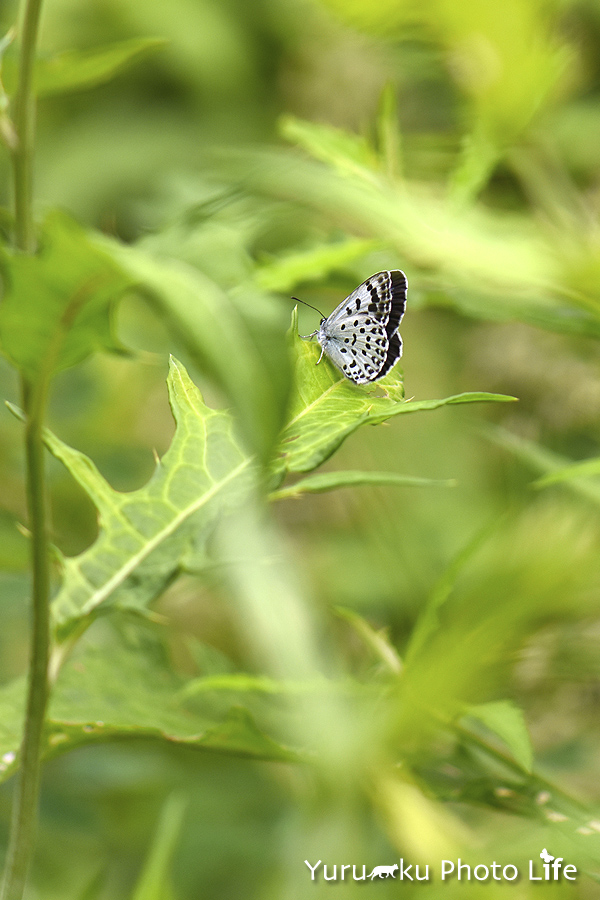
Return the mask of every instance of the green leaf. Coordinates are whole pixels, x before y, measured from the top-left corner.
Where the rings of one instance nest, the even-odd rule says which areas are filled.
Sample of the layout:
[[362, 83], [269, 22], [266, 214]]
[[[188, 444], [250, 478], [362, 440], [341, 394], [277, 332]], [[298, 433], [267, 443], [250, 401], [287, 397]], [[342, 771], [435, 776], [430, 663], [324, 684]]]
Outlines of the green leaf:
[[381, 242], [356, 239], [347, 239], [335, 243], [320, 245], [308, 250], [298, 251], [272, 258], [255, 270], [255, 279], [260, 288], [271, 291], [290, 292], [300, 282], [320, 281], [327, 277], [333, 270], [343, 268], [372, 251], [379, 248]]
[[2, 260], [7, 282], [6, 291], [0, 311], [0, 345], [4, 353], [31, 382], [47, 381], [55, 372], [78, 363], [97, 349], [117, 349], [111, 326], [111, 306], [129, 284], [129, 279], [107, 254], [96, 247], [82, 229], [62, 214], [52, 214], [45, 223], [39, 252], [34, 255], [6, 251]]
[[336, 607], [334, 612], [342, 619], [348, 622], [377, 659], [381, 662], [389, 673], [395, 676], [401, 674], [403, 666], [402, 661], [390, 640], [387, 630], [376, 631], [365, 619], [354, 611], [344, 607]]
[[290, 374], [284, 338], [284, 324], [272, 318], [272, 304], [266, 304], [264, 296], [247, 289], [241, 298], [228, 293], [190, 264], [174, 258], [154, 256], [139, 248], [129, 247], [107, 239], [104, 246], [160, 311], [161, 315], [201, 369], [217, 382], [232, 402], [243, 433], [251, 450], [264, 459], [269, 456], [280, 429], [289, 390]]
[[387, 177], [392, 181], [397, 178], [402, 167], [401, 136], [398, 118], [398, 106], [395, 86], [389, 81], [382, 91], [379, 102], [376, 125], [378, 150], [383, 170]]
[[511, 701], [497, 701], [469, 707], [466, 712], [467, 716], [480, 722], [488, 729], [498, 736], [507, 746], [518, 764], [527, 772], [531, 772], [533, 760], [533, 750], [522, 710]]
[[99, 517], [99, 534], [94, 544], [80, 555], [65, 560], [63, 583], [52, 605], [54, 619], [60, 633], [68, 631], [81, 620], [89, 618], [108, 603], [143, 609], [177, 572], [186, 554], [206, 540], [221, 512], [244, 496], [252, 480], [252, 464], [234, 438], [232, 421], [228, 411], [208, 409], [183, 367], [172, 359], [168, 381], [170, 403], [177, 427], [171, 446], [157, 466], [154, 475], [145, 487], [131, 493], [120, 493], [112, 489], [86, 456], [70, 448], [49, 432], [44, 437], [52, 454], [62, 461], [97, 506]]
[[[51, 695], [42, 751], [43, 759], [53, 758], [77, 747], [126, 738], [142, 737], [160, 739], [194, 748], [254, 758], [288, 760], [297, 758], [296, 754], [264, 733], [246, 707], [184, 695], [185, 681], [172, 672], [164, 647], [153, 636], [137, 633], [134, 641], [110, 629], [102, 640], [92, 631], [78, 643], [72, 655], [61, 669]], [[18, 768], [26, 684], [22, 677], [0, 689], [0, 781], [6, 780]]]
[[370, 182], [374, 180], [372, 170], [377, 167], [377, 158], [366, 139], [361, 136], [324, 124], [305, 121], [292, 116], [283, 116], [279, 123], [281, 135], [286, 139], [303, 147], [314, 157], [332, 165], [343, 174], [350, 174]]
[[167, 800], [163, 808], [153, 843], [145, 863], [144, 867], [132, 896], [132, 900], [168, 900], [174, 896], [171, 892], [169, 873], [182, 827], [184, 815], [187, 807], [187, 799], [183, 793], [174, 792]]
[[454, 308], [467, 317], [494, 322], [510, 322], [521, 321], [534, 327], [561, 334], [569, 334], [600, 338], [600, 318], [596, 315], [555, 301], [541, 291], [529, 296], [519, 295], [518, 290], [513, 293], [507, 292], [500, 297], [494, 296], [490, 291], [476, 293], [461, 285], [459, 290], [431, 297], [431, 305], [443, 308]]
[[457, 483], [452, 479], [444, 480], [438, 480], [383, 472], [341, 471], [318, 474], [305, 478], [291, 485], [272, 492], [269, 499], [277, 500], [300, 496], [304, 493], [321, 493], [342, 488], [374, 485], [406, 487], [443, 486], [453, 486]]
[[[571, 465], [567, 465], [546, 475], [534, 482], [534, 486], [540, 488], [555, 484], [562, 483], [574, 479], [594, 477], [600, 475], [600, 458], [596, 457], [578, 462]], [[600, 492], [600, 485], [598, 489]]]
[[290, 691], [307, 690], [306, 686], [302, 686], [295, 682], [286, 682], [273, 679], [266, 676], [255, 676], [237, 672], [218, 675], [210, 675], [188, 681], [182, 692], [183, 697], [195, 696], [199, 694], [216, 691], [221, 692], [250, 693], [257, 693], [275, 695]]
[[[534, 482], [533, 487], [543, 487], [548, 486], [552, 483], [563, 483], [565, 487], [596, 504], [600, 504], [600, 487], [594, 481], [574, 476], [568, 476], [569, 471], [574, 471], [578, 465], [573, 466], [570, 460], [543, 447], [535, 442], [499, 427], [487, 427], [483, 432], [485, 437], [514, 454], [520, 460], [538, 472], [544, 473], [544, 477]], [[595, 460], [590, 460], [590, 464], [593, 469]], [[564, 479], [560, 476], [562, 472], [567, 473]], [[586, 466], [588, 461], [579, 465]]]
[[[138, 61], [156, 50], [165, 46], [166, 40], [159, 38], [134, 38], [86, 50], [67, 51], [48, 57], [39, 57], [36, 61], [34, 73], [34, 88], [39, 97], [50, 96], [90, 88], [107, 82]], [[5, 69], [5, 81], [7, 93], [13, 94], [16, 88], [17, 70], [15, 54], [7, 58]]]
[[407, 666], [413, 662], [428, 644], [431, 638], [440, 626], [440, 620], [439, 611], [449, 598], [459, 576], [473, 557], [485, 543], [498, 526], [498, 521], [494, 520], [478, 531], [473, 538], [458, 554], [448, 567], [431, 592], [424, 607], [420, 613], [411, 635], [405, 654], [405, 658]]
[[[327, 459], [349, 435], [363, 424], [378, 424], [398, 415], [439, 408], [446, 405], [474, 402], [507, 402], [515, 399], [504, 395], [481, 393], [465, 393], [440, 400], [408, 401], [394, 399], [402, 394], [402, 385], [397, 374], [392, 373], [373, 387], [365, 389], [356, 386], [347, 379], [325, 358], [316, 366], [319, 352], [314, 342], [301, 339], [297, 331], [297, 308], [293, 312], [290, 338], [296, 362], [296, 382], [289, 409], [289, 418], [282, 435], [279, 458], [274, 465], [277, 473], [311, 471]], [[381, 388], [387, 396], [378, 396], [375, 391]]]
[[497, 741], [492, 742], [487, 735], [483, 736], [474, 724], [468, 728], [463, 725], [454, 726], [460, 742], [455, 751], [445, 758], [445, 768], [454, 774], [442, 784], [437, 770], [426, 762], [416, 769], [437, 800], [500, 811], [511, 816], [514, 823], [526, 823], [527, 839], [541, 846], [551, 839], [554, 852], [565, 857], [583, 869], [591, 865], [596, 869], [600, 860], [600, 825], [595, 805], [584, 803], [566, 793], [557, 785], [534, 772], [528, 773], [505, 752], [498, 750]]
[[600, 336], [600, 322], [593, 290], [568, 283], [565, 264], [552, 241], [543, 239], [529, 217], [516, 214], [500, 218], [482, 205], [460, 208], [448, 202], [440, 202], [439, 192], [407, 181], [395, 186], [368, 160], [344, 148], [339, 140], [332, 151], [331, 142], [314, 124], [285, 120], [285, 134], [328, 166], [284, 151], [230, 153], [231, 176], [241, 174], [260, 192], [298, 202], [324, 216], [331, 226], [379, 241], [399, 254], [398, 264], [407, 271], [414, 293], [411, 301], [454, 308], [467, 315], [492, 321], [520, 320], [552, 331]]

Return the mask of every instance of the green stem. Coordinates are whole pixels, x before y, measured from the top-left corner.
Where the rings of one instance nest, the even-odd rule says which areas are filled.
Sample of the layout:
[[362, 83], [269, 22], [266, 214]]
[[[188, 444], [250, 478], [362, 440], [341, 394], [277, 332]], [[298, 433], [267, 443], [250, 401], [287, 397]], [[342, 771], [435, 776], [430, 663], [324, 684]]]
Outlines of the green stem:
[[14, 102], [14, 111], [13, 115], [17, 144], [13, 154], [14, 201], [15, 213], [15, 244], [17, 249], [32, 253], [35, 248], [35, 235], [33, 219], [32, 190], [33, 153], [35, 132], [35, 99], [33, 89], [33, 76], [37, 38], [42, 0], [26, 0], [21, 34], [18, 81]]
[[27, 475], [27, 502], [31, 536], [33, 617], [25, 727], [21, 751], [21, 764], [15, 793], [10, 838], [3, 884], [0, 896], [1, 900], [22, 900], [36, 832], [41, 761], [40, 755], [48, 693], [48, 671], [50, 636], [48, 542], [46, 524], [44, 457], [41, 414], [43, 403], [33, 403], [29, 386], [25, 384], [23, 400], [27, 416], [25, 432]]
[[[19, 773], [15, 793], [10, 835], [0, 900], [22, 900], [34, 844], [38, 812], [42, 740], [48, 696], [48, 670], [50, 639], [48, 534], [47, 536], [44, 458], [42, 432], [47, 384], [33, 386], [22, 377], [22, 399], [25, 416], [25, 445], [28, 519], [31, 539], [32, 579], [32, 628], [27, 701]], [[41, 6], [42, 0], [25, 0], [20, 46], [18, 84], [14, 104], [14, 123], [17, 142], [13, 155], [15, 225], [14, 241], [16, 249], [31, 254], [35, 249], [35, 233], [32, 202], [32, 174], [35, 127], [35, 100], [33, 92], [33, 72]]]

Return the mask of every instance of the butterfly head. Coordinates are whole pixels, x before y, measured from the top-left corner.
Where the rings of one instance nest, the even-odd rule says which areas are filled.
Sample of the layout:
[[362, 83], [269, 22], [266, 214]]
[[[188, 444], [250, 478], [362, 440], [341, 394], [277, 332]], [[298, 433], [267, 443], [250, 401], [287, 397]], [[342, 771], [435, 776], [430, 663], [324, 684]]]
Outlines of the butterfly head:
[[295, 297], [292, 297], [291, 299], [301, 303], [314, 310], [318, 312], [321, 317], [320, 324], [322, 325], [323, 322], [326, 321], [326, 318], [322, 312], [315, 307], [305, 301]]

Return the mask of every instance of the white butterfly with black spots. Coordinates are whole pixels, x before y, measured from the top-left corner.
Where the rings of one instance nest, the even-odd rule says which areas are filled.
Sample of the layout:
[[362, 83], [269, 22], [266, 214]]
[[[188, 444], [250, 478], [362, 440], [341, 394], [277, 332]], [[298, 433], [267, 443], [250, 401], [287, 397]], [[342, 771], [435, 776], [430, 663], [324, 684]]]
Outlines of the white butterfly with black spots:
[[407, 278], [400, 269], [375, 273], [358, 287], [327, 317], [323, 317], [318, 330], [302, 337], [311, 338], [315, 336], [322, 349], [317, 365], [325, 354], [336, 367], [350, 380], [356, 384], [363, 384], [377, 381], [390, 371], [402, 354], [402, 341], [398, 333], [399, 325], [404, 313], [407, 299]]

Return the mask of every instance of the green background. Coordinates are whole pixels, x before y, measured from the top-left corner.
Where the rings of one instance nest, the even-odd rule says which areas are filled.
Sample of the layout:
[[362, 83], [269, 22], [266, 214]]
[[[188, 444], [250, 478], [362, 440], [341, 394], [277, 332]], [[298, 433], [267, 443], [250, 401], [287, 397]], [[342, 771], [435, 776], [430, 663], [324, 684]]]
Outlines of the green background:
[[[56, 206], [87, 226], [161, 257], [174, 256], [235, 296], [269, 362], [253, 388], [233, 346], [213, 340], [214, 357], [198, 357], [185, 339], [186, 314], [130, 293], [115, 312], [120, 354], [97, 354], [56, 376], [48, 423], [63, 441], [89, 455], [115, 490], [132, 491], [146, 483], [175, 432], [165, 387], [169, 351], [184, 359], [210, 406], [232, 404], [249, 442], [268, 449], [280, 423], [286, 390], [285, 338], [295, 294], [329, 313], [363, 278], [382, 269], [401, 267], [409, 278], [409, 300], [402, 328], [405, 397], [421, 400], [480, 390], [512, 395], [519, 403], [449, 407], [356, 431], [324, 469], [363, 469], [456, 482], [455, 486], [370, 486], [287, 500], [273, 506], [274, 527], [292, 562], [288, 576], [320, 623], [322, 655], [361, 675], [371, 670], [355, 634], [332, 610], [345, 606], [387, 633], [402, 658], [429, 598], [450, 593], [415, 684], [424, 698], [447, 694], [465, 705], [511, 700], [523, 710], [534, 750], [536, 771], [591, 810], [598, 804], [599, 764], [599, 463], [581, 477], [542, 487], [534, 481], [566, 464], [598, 458], [600, 412], [600, 4], [596, 2], [335, 0], [327, 2], [216, 0], [48, 0], [42, 17], [41, 53], [52, 54], [140, 38], [162, 39], [108, 82], [39, 99], [35, 202], [40, 217]], [[565, 812], [546, 819], [516, 795], [513, 810], [499, 791], [504, 776], [465, 751], [457, 736], [420, 725], [418, 705], [393, 737], [369, 730], [374, 766], [398, 754], [424, 786], [425, 805], [407, 789], [377, 804], [353, 787], [352, 740], [360, 744], [360, 720], [351, 736], [334, 720], [327, 774], [283, 762], [252, 762], [138, 737], [79, 749], [50, 761], [44, 770], [40, 831], [33, 878], [39, 897], [195, 900], [200, 897], [293, 898], [332, 892], [396, 894], [399, 884], [311, 886], [304, 859], [373, 866], [403, 857], [434, 863], [454, 850], [478, 862], [521, 863], [553, 844], [589, 873], [598, 864], [597, 832]], [[164, 618], [147, 626], [178, 677], [237, 669], [262, 675], [264, 655], [219, 573], [207, 569], [175, 580], [152, 608]], [[16, 525], [25, 521], [20, 423], [5, 410], [0, 412], [0, 677], [4, 683], [25, 672], [27, 652], [27, 541]], [[49, 460], [52, 540], [67, 557], [83, 552], [98, 533], [94, 506], [65, 469]], [[136, 644], [141, 625], [117, 618], [92, 626], [110, 661], [117, 638]], [[543, 885], [544, 896], [593, 898], [598, 887], [587, 874], [575, 884]], [[157, 833], [168, 858], [169, 875], [139, 880]], [[425, 898], [464, 896], [460, 885], [402, 887]], [[16, 373], [0, 362], [1, 395], [18, 403]], [[0, 842], [7, 840], [11, 782], [0, 790]], [[8, 153], [0, 158], [2, 200], [10, 202]], [[300, 333], [317, 328], [317, 313], [300, 308]], [[534, 895], [525, 882], [501, 890], [517, 899]], [[497, 896], [492, 883], [465, 887], [475, 897]], [[16, 11], [5, 7], [0, 15], [6, 32]]]

